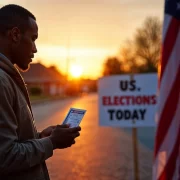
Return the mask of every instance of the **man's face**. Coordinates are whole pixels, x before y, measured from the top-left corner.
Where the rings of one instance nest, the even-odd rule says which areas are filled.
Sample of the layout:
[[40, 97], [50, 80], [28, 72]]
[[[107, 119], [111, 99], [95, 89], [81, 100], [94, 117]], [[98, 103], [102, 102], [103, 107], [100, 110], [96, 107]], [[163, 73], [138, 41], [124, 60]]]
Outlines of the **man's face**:
[[31, 18], [29, 18], [29, 26], [26, 31], [26, 32], [23, 33], [19, 32], [19, 36], [17, 32], [17, 41], [15, 44], [13, 51], [14, 51], [13, 54], [14, 63], [17, 65], [20, 70], [25, 71], [29, 69], [29, 65], [32, 61], [32, 58], [34, 58], [34, 53], [38, 52], [37, 51], [35, 43], [35, 41], [38, 37], [38, 27], [35, 20]]

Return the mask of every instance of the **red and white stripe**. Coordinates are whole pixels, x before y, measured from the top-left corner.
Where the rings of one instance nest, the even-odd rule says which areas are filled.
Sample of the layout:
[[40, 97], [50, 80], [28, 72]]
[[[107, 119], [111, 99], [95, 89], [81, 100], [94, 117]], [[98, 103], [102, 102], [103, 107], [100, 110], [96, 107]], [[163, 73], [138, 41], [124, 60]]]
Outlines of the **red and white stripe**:
[[166, 14], [164, 18], [163, 35], [162, 46], [161, 69], [159, 83], [159, 87], [158, 108], [157, 117], [158, 126], [156, 135], [156, 139], [154, 155], [153, 176], [153, 180], [169, 180], [173, 179], [177, 180], [179, 172], [179, 158], [180, 136], [180, 96], [179, 98], [180, 90], [180, 30], [179, 32], [180, 26], [180, 21], [171, 16]]

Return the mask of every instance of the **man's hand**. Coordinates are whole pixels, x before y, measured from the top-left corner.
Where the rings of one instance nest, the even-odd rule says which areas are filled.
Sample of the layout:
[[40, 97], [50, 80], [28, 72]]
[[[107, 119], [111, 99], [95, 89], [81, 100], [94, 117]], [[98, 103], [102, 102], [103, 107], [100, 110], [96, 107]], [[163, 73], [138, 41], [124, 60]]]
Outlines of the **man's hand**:
[[40, 138], [42, 138], [50, 136], [52, 132], [56, 127], [57, 126], [51, 126], [43, 130], [40, 134]]
[[75, 144], [75, 138], [79, 136], [80, 136], [79, 130], [80, 132], [81, 128], [80, 127], [70, 128], [69, 129], [69, 125], [57, 125], [49, 137], [52, 142], [54, 150], [55, 149], [61, 149], [69, 147], [73, 144]]

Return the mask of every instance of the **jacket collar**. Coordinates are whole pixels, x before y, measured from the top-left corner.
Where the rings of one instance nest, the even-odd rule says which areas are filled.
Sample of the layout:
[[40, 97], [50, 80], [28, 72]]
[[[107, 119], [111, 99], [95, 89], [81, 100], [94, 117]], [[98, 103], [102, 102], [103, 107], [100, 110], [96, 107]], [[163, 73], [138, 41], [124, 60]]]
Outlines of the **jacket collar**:
[[14, 75], [19, 76], [20, 74], [18, 70], [11, 62], [8, 58], [1, 53], [0, 54], [0, 68], [1, 68], [10, 75]]
[[31, 111], [32, 112], [31, 108], [31, 104], [29, 99], [29, 95], [25, 84], [24, 80], [19, 71], [11, 62], [7, 57], [0, 53], [0, 68], [4, 70], [8, 75], [9, 73], [9, 75], [20, 89], [22, 92], [27, 102], [27, 104], [28, 104]]

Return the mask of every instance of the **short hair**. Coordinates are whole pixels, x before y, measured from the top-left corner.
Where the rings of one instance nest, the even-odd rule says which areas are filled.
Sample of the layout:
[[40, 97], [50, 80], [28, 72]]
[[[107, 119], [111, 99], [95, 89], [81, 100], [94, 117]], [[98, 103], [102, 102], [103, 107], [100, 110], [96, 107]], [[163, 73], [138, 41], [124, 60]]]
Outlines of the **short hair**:
[[26, 9], [18, 5], [12, 4], [8, 4], [10, 5], [6, 5], [1, 8], [0, 9], [0, 34], [5, 35], [7, 31], [13, 28], [14, 27], [18, 27], [22, 33], [26, 32], [29, 26], [29, 18], [36, 20], [35, 16], [30, 12]]

